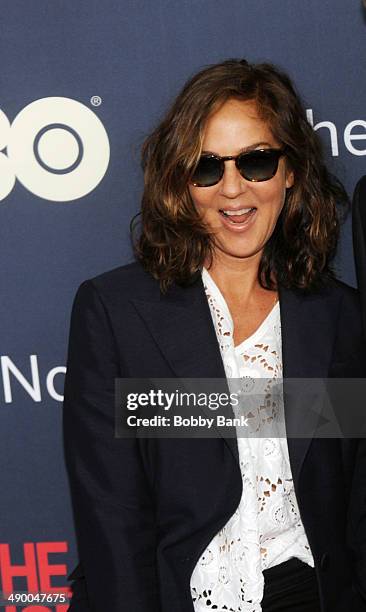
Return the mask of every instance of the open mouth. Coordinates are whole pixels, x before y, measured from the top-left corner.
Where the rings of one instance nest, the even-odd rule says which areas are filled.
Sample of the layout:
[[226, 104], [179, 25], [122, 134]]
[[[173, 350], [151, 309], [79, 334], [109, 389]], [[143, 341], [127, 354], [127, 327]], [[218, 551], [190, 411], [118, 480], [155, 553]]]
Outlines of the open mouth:
[[220, 209], [219, 211], [221, 215], [234, 224], [239, 224], [245, 222], [256, 210], [255, 206], [250, 208], [245, 208], [238, 210], [234, 210], [236, 211], [230, 210]]

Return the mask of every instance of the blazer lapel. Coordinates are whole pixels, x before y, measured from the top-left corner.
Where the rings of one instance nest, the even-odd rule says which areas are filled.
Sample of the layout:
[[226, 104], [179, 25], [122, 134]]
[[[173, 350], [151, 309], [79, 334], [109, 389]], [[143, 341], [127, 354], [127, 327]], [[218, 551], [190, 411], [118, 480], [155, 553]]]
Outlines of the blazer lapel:
[[[171, 286], [167, 293], [151, 300], [134, 299], [132, 301], [149, 328], [151, 334], [174, 372], [178, 378], [221, 379], [226, 385], [226, 376], [212, 318], [200, 274], [192, 285], [183, 288], [177, 285]], [[283, 378], [327, 377], [331, 349], [329, 316], [320, 299], [313, 296], [304, 297], [300, 292], [280, 288], [280, 303], [282, 338]], [[298, 480], [301, 468], [312, 439], [308, 438], [288, 438], [288, 444], [291, 466], [294, 479]], [[223, 428], [217, 428], [218, 435], [222, 437], [239, 464], [238, 448], [234, 427], [231, 437], [226, 437], [222, 432]], [[285, 411], [286, 425], [289, 431], [293, 431], [293, 427], [300, 431], [298, 424], [294, 424], [291, 419], [298, 418], [298, 413], [292, 413], [291, 406], [287, 405], [285, 395]], [[201, 407], [207, 415], [213, 417], [210, 409]]]
[[[152, 335], [170, 366], [178, 378], [185, 379], [220, 379], [220, 392], [229, 393], [224, 366], [201, 276], [191, 285], [183, 288], [174, 284], [165, 295], [161, 295], [159, 300], [148, 301], [137, 299], [132, 300], [135, 306], [147, 324]], [[218, 427], [215, 432], [223, 438], [238, 463], [239, 459], [235, 427], [233, 427], [229, 437], [225, 437], [224, 432], [227, 428]], [[222, 408], [219, 413], [229, 417], [234, 417], [230, 406], [226, 409]], [[206, 415], [212, 418], [213, 412], [207, 407], [200, 407]], [[206, 384], [204, 388], [206, 392], [209, 388]]]

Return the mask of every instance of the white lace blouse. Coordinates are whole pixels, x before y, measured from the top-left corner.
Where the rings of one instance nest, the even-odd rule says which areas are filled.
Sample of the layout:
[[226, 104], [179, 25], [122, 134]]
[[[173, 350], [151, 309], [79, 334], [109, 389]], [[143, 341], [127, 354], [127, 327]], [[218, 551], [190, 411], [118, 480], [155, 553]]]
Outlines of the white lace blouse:
[[266, 437], [265, 428], [269, 421], [283, 410], [283, 399], [281, 395], [271, 397], [267, 392], [272, 380], [282, 377], [281, 324], [279, 303], [276, 304], [254, 334], [235, 347], [233, 339], [233, 321], [224, 297], [206, 269], [202, 268], [202, 277], [227, 377], [243, 381], [242, 389], [249, 389], [254, 382], [265, 385], [268, 401], [266, 407], [258, 399], [258, 394], [245, 399], [246, 413], [249, 417], [251, 432], [258, 432], [261, 437], [237, 436], [239, 457], [243, 482], [243, 492], [238, 508], [226, 524], [214, 537], [200, 557], [192, 573], [190, 586], [195, 612], [214, 610], [218, 612], [261, 612], [264, 583], [262, 570], [296, 557], [313, 567], [314, 561], [301, 520], [295, 494], [289, 460], [287, 441], [285, 437]]

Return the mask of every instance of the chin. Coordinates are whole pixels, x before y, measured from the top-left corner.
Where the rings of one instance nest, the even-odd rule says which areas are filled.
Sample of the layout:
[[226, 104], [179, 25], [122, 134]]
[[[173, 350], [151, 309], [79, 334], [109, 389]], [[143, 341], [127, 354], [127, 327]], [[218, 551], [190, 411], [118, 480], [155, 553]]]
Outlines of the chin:
[[220, 245], [216, 248], [220, 253], [227, 257], [240, 258], [252, 258], [258, 255], [261, 251], [260, 247], [256, 248], [247, 246], [238, 247], [233, 249], [233, 245], [228, 246]]

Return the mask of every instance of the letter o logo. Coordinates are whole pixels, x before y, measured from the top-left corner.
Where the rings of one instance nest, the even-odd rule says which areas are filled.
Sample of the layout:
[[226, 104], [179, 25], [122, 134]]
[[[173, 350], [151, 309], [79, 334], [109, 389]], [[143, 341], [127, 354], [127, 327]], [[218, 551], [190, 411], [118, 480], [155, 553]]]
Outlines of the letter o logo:
[[110, 156], [110, 149], [108, 135], [101, 121], [88, 107], [77, 101], [62, 97], [49, 97], [34, 101], [18, 113], [11, 126], [4, 112], [0, 111], [0, 150], [7, 148], [7, 154], [0, 153], [0, 199], [4, 199], [13, 189], [16, 177], [29, 191], [42, 198], [53, 201], [71, 201], [82, 197], [91, 192], [101, 181], [108, 167]]

